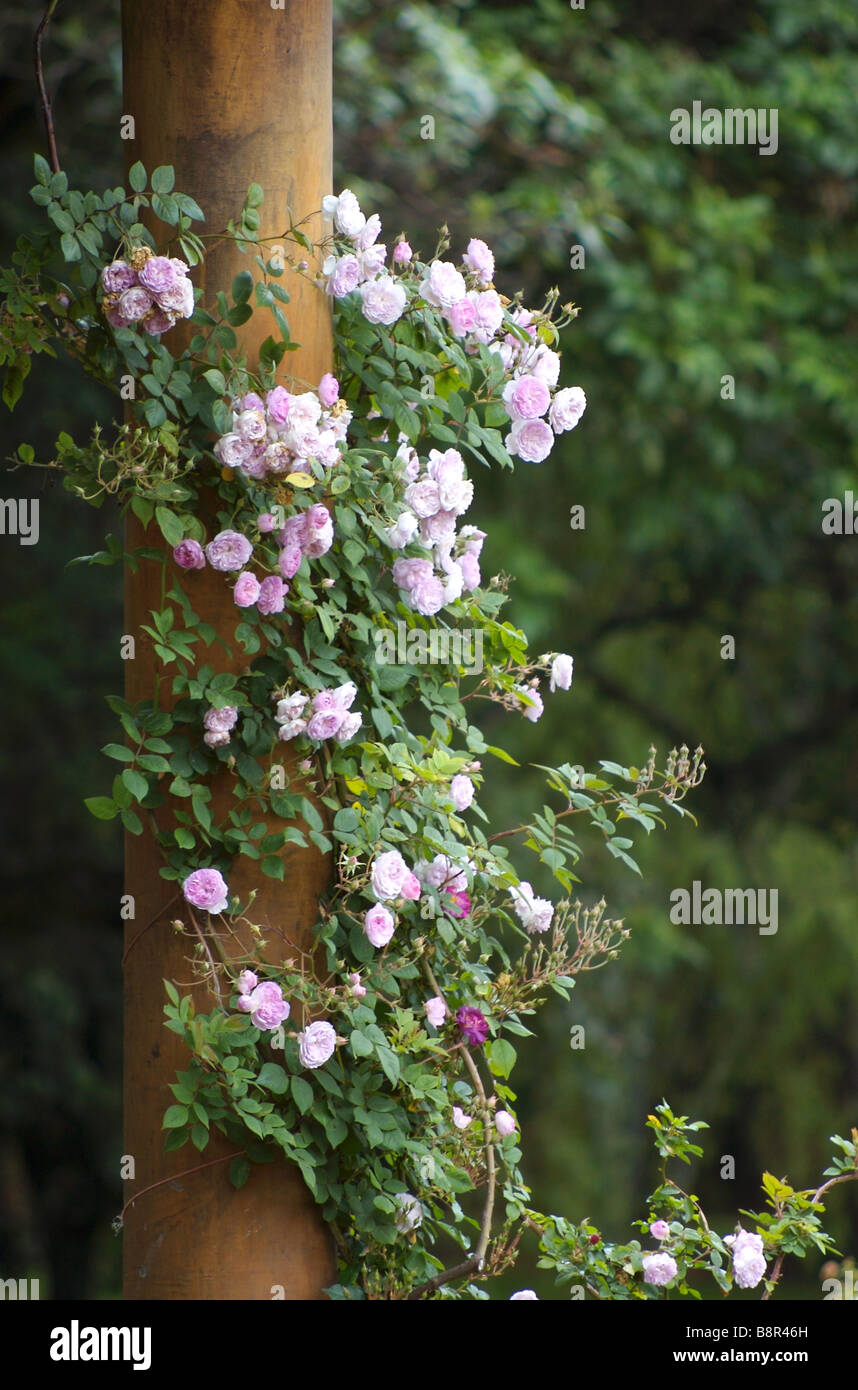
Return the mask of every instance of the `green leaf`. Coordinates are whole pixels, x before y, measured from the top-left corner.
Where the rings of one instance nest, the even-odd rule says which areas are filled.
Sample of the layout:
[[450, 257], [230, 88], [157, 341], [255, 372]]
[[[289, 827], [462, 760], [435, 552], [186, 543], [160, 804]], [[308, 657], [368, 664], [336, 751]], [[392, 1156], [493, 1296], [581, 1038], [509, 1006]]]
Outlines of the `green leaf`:
[[164, 195], [171, 194], [175, 184], [175, 175], [173, 167], [169, 165], [155, 167], [151, 177], [151, 186], [154, 192]]
[[34, 172], [37, 182], [43, 186], [48, 186], [51, 175], [51, 170], [47, 160], [40, 154], [34, 155]]
[[178, 1104], [169, 1107], [164, 1116], [162, 1124], [162, 1129], [175, 1129], [185, 1125], [188, 1120], [188, 1112], [186, 1107]]
[[508, 1078], [517, 1060], [517, 1054], [515, 1048], [506, 1039], [497, 1039], [486, 1045], [485, 1050], [491, 1072], [497, 1076]]
[[72, 262], [80, 260], [81, 256], [80, 246], [76, 238], [72, 233], [66, 232], [61, 236], [61, 247], [64, 257], [67, 262]]
[[289, 1079], [283, 1068], [275, 1063], [267, 1062], [263, 1066], [257, 1078], [257, 1082], [260, 1086], [276, 1095], [281, 1095], [285, 1093], [289, 1083]]
[[381, 1066], [393, 1086], [399, 1082], [400, 1072], [399, 1058], [391, 1048], [381, 1044], [376, 1044], [376, 1050]]
[[296, 1104], [301, 1114], [306, 1114], [312, 1107], [314, 1096], [313, 1087], [303, 1077], [293, 1076], [291, 1080], [292, 1093]]
[[94, 817], [101, 820], [110, 820], [116, 817], [119, 808], [111, 798], [103, 797], [86, 798], [83, 803]]
[[237, 1190], [241, 1189], [246, 1183], [252, 1170], [252, 1166], [249, 1160], [244, 1157], [238, 1157], [231, 1162], [229, 1169], [229, 1179], [233, 1187]]
[[138, 801], [142, 801], [148, 793], [149, 789], [147, 779], [134, 769], [128, 768], [123, 770], [121, 777], [123, 783], [134, 798]]
[[139, 193], [145, 189], [147, 184], [147, 172], [142, 162], [138, 161], [131, 166], [128, 175], [128, 180], [132, 190]]
[[162, 534], [168, 545], [175, 547], [180, 543], [184, 535], [184, 526], [177, 516], [167, 508], [159, 505], [155, 509], [155, 517]]
[[372, 1055], [374, 1048], [374, 1044], [362, 1033], [355, 1028], [350, 1034], [349, 1043], [354, 1056], [359, 1057], [363, 1057]]
[[101, 749], [102, 753], [111, 758], [125, 762], [134, 762], [134, 755], [133, 751], [123, 745], [119, 745], [114, 743], [110, 743]]

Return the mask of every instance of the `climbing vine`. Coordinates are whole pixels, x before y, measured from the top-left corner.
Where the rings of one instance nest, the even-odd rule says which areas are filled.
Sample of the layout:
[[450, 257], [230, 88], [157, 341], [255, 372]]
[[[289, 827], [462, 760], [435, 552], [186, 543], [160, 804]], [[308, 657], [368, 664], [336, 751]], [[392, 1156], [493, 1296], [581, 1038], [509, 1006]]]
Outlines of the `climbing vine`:
[[[129, 186], [81, 194], [37, 156], [32, 194], [51, 224], [42, 236], [20, 239], [11, 267], [1, 272], [3, 400], [14, 408], [38, 354], [66, 352], [128, 403], [126, 423], [78, 442], [62, 432], [49, 461], [20, 444], [14, 464], [60, 470], [65, 487], [95, 507], [112, 495], [149, 530], [147, 544], [127, 552], [115, 536], [82, 563], [160, 566], [162, 599], [142, 629], [158, 660], [154, 697], [135, 705], [110, 697], [123, 737], [103, 750], [116, 767], [109, 789], [86, 800], [92, 815], [155, 838], [197, 980], [208, 987], [208, 1013], [166, 980], [166, 1024], [189, 1048], [163, 1119], [167, 1148], [206, 1150], [213, 1129], [232, 1141], [231, 1182], [253, 1182], [253, 1165], [283, 1158], [297, 1167], [335, 1235], [340, 1265], [332, 1298], [487, 1298], [486, 1281], [511, 1266], [525, 1231], [537, 1234], [542, 1262], [579, 1297], [618, 1299], [700, 1294], [693, 1278], [706, 1271], [721, 1290], [776, 1287], [785, 1256], [833, 1249], [820, 1220], [826, 1190], [856, 1174], [856, 1138], [833, 1137], [837, 1153], [821, 1187], [800, 1192], [765, 1174], [766, 1210], [741, 1212], [735, 1232], [720, 1237], [665, 1165], [698, 1157], [694, 1125], [662, 1103], [648, 1121], [664, 1164], [637, 1241], [611, 1245], [595, 1226], [537, 1212], [521, 1172], [521, 1137], [510, 1076], [537, 1009], [551, 991], [567, 999], [580, 975], [616, 958], [630, 929], [578, 895], [582, 853], [601, 849], [637, 872], [634, 837], [688, 813], [683, 801], [706, 773], [701, 749], [650, 750], [639, 767], [543, 765], [546, 803], [513, 827], [492, 828], [479, 800], [494, 763], [516, 764], [480, 727], [484, 701], [536, 723], [547, 699], [572, 700], [573, 658], [567, 653], [530, 654], [525, 636], [506, 616], [508, 577], [483, 575], [484, 532], [469, 520], [480, 467], [547, 466], [556, 435], [577, 428], [587, 405], [580, 387], [560, 385], [559, 333], [576, 315], [554, 291], [535, 309], [495, 288], [492, 251], [478, 238], [454, 254], [445, 231], [425, 259], [401, 235], [389, 249], [349, 189], [324, 201], [328, 235], [315, 246], [294, 222], [274, 241], [258, 237], [263, 190], [252, 183], [238, 217], [223, 230], [248, 257], [248, 267], [204, 305], [192, 278], [206, 251], [202, 209], [175, 188], [172, 168], [131, 167]], [[319, 903], [312, 952], [276, 943], [229, 881], [239, 855], [290, 893], [286, 847], [331, 856], [331, 883]], [[308, 276], [332, 303], [336, 360], [319, 383], [289, 375], [288, 276]], [[215, 571], [236, 611], [223, 672], [223, 638], [207, 621], [194, 588], [203, 569]], [[250, 365], [235, 333], [255, 313], [270, 314], [271, 332]], [[526, 877], [528, 862], [557, 885], [552, 898], [539, 897]], [[189, 346], [171, 353], [170, 330], [191, 319]], [[147, 211], [168, 229], [160, 245], [140, 218]], [[211, 786], [226, 776], [231, 792], [225, 813]]]

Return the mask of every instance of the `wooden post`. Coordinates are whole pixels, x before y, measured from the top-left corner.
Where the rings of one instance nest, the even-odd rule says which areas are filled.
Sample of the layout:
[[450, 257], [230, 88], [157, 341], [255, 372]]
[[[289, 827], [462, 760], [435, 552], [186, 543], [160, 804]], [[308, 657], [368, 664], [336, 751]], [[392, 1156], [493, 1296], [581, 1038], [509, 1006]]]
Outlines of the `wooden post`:
[[[128, 142], [127, 163], [175, 166], [176, 188], [195, 197], [207, 216], [202, 232], [216, 232], [238, 213], [251, 180], [263, 185], [260, 236], [277, 235], [288, 227], [287, 206], [298, 221], [317, 208], [331, 188], [331, 0], [241, 0], [123, 0], [124, 114], [134, 118], [134, 139]], [[133, 897], [135, 918], [127, 923], [125, 978], [125, 1154], [134, 1158], [135, 1177], [125, 1185], [125, 1199], [141, 1194], [126, 1211], [124, 1235], [124, 1296], [128, 1299], [314, 1299], [335, 1276], [331, 1239], [298, 1170], [282, 1161], [256, 1166], [240, 1192], [231, 1187], [225, 1161], [144, 1191], [151, 1186], [232, 1151], [218, 1135], [201, 1155], [191, 1146], [166, 1154], [161, 1124], [175, 1070], [188, 1066], [188, 1052], [163, 1025], [164, 978], [189, 981], [188, 944], [169, 924], [183, 913], [175, 886], [159, 877], [160, 858], [149, 832], [126, 840], [126, 893]], [[257, 889], [253, 920], [272, 929], [269, 959], [289, 954], [277, 932], [308, 948], [319, 896], [330, 876], [330, 863], [318, 853], [289, 846], [285, 852], [286, 880], [282, 884], [261, 875], [257, 865], [240, 855], [228, 882], [245, 901], [251, 887]], [[295, 274], [287, 282], [292, 299], [287, 311], [292, 337], [303, 345], [283, 361], [292, 375], [314, 386], [331, 366], [331, 324], [324, 296]], [[126, 697], [132, 702], [153, 697], [155, 663], [150, 641], [140, 631], [151, 609], [160, 607], [160, 565], [143, 562], [139, 574], [126, 575], [125, 633], [135, 636], [136, 658], [127, 662]], [[223, 578], [208, 570], [182, 578], [197, 611], [229, 641], [237, 613]], [[191, 274], [209, 302], [242, 269], [257, 269], [226, 240]], [[269, 312], [261, 308], [237, 334], [253, 368], [261, 341], [275, 329]], [[179, 324], [164, 340], [176, 353], [193, 331]], [[217, 669], [239, 669], [240, 648], [231, 665], [211, 647], [204, 658]], [[133, 518], [128, 525], [128, 545], [140, 544], [143, 536]], [[197, 1007], [210, 1010], [211, 997], [197, 985]], [[216, 804], [228, 805], [226, 786], [215, 790]], [[150, 529], [145, 544], [164, 544]], [[158, 238], [171, 234], [159, 223]]]

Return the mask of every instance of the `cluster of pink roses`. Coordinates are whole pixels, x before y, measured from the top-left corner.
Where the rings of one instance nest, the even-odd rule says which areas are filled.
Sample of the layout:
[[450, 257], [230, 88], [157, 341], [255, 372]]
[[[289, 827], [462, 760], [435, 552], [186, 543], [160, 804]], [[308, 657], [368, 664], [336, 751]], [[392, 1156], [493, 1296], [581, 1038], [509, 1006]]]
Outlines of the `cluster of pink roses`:
[[[285, 579], [291, 579], [299, 567], [303, 556], [312, 559], [320, 558], [332, 547], [334, 536], [333, 520], [325, 504], [317, 503], [305, 511], [288, 518], [281, 530], [277, 534], [276, 539], [281, 548], [278, 564], [281, 573]], [[260, 528], [264, 529], [270, 515], [263, 513], [259, 520]]]
[[[280, 1027], [290, 1016], [291, 1007], [284, 997], [280, 985], [271, 981], [260, 982], [254, 971], [245, 970], [239, 975], [237, 1009], [250, 1015], [251, 1024], [264, 1031], [272, 1031]], [[298, 1051], [301, 1064], [310, 1069], [315, 1069], [325, 1064], [334, 1053], [337, 1043], [335, 1028], [326, 1021], [318, 1021], [310, 1024], [297, 1035]]]
[[456, 521], [469, 507], [473, 497], [473, 483], [466, 478], [464, 461], [457, 449], [431, 450], [423, 472], [416, 452], [406, 441], [401, 443], [397, 456], [403, 466], [405, 508], [385, 534], [393, 549], [402, 549], [415, 539], [433, 551], [433, 559], [401, 558], [394, 563], [393, 576], [412, 610], [429, 617], [481, 583], [479, 560], [485, 533], [472, 526], [463, 527], [457, 535]]
[[[245, 567], [253, 554], [253, 545], [243, 533], [228, 529], [220, 532], [203, 548], [197, 541], [189, 538], [180, 542], [173, 550], [173, 561], [183, 569], [203, 569], [207, 562], [217, 571], [227, 573], [239, 571], [232, 592], [237, 607], [247, 608], [255, 605], [260, 613], [266, 616], [282, 612], [290, 589], [287, 581], [295, 575], [303, 557], [318, 558], [330, 549], [334, 538], [333, 521], [325, 504], [316, 504], [307, 510], [288, 518], [275, 537], [280, 549], [278, 560], [279, 575], [268, 575], [261, 579]], [[276, 530], [277, 521], [272, 513], [262, 513], [257, 520], [262, 534]]]
[[[324, 197], [322, 207], [323, 217], [334, 223], [335, 230], [351, 244], [353, 249], [345, 254], [327, 256], [322, 267], [323, 282], [327, 293], [338, 300], [358, 289], [361, 296], [363, 314], [368, 322], [389, 326], [398, 320], [406, 309], [407, 297], [405, 287], [386, 269], [387, 247], [377, 241], [382, 227], [377, 213], [366, 219], [352, 190], [346, 189], [339, 196]], [[393, 258], [395, 264], [404, 264], [411, 260], [411, 252], [406, 242], [401, 241], [395, 248]]]
[[105, 315], [112, 328], [124, 328], [138, 322], [152, 336], [159, 336], [172, 327], [179, 318], [188, 318], [194, 313], [194, 296], [193, 285], [188, 277], [189, 267], [183, 259], [155, 255], [147, 246], [140, 246], [130, 252], [130, 262], [117, 260], [104, 267], [101, 274]]
[[303, 470], [312, 459], [328, 467], [335, 465], [340, 457], [339, 445], [345, 441], [352, 415], [339, 396], [339, 383], [333, 375], [325, 373], [317, 390], [292, 394], [280, 385], [269, 390], [264, 399], [254, 391], [234, 400], [232, 429], [220, 437], [213, 448], [221, 464], [257, 480], [269, 475], [277, 476]]
[[[544, 703], [539, 690], [539, 680], [535, 676], [528, 684], [515, 686], [509, 696], [505, 697], [503, 702], [509, 707], [520, 710], [530, 722], [537, 722], [544, 711]], [[549, 686], [550, 692], [554, 693], [558, 689], [567, 690], [571, 687], [574, 665], [573, 658], [564, 652], [550, 657], [542, 657], [544, 661], [551, 660]]]
[[268, 981], [260, 983], [256, 974], [249, 970], [243, 970], [239, 976], [238, 985], [239, 997], [236, 1005], [240, 1011], [250, 1013], [253, 1025], [263, 1030], [272, 1030], [277, 1028], [289, 1017], [291, 1010], [290, 1006], [283, 996], [281, 987], [277, 983]]
[[290, 741], [301, 734], [318, 743], [333, 737], [340, 745], [348, 742], [363, 724], [361, 714], [350, 710], [358, 690], [353, 682], [347, 682], [335, 688], [326, 688], [312, 696], [300, 691], [279, 699], [275, 716], [278, 727], [278, 737], [283, 741]]
[[212, 707], [207, 711], [204, 717], [204, 742], [212, 748], [229, 744], [231, 732], [238, 718], [238, 709], [233, 706], [225, 706], [219, 709]]
[[448, 897], [449, 902], [444, 909], [449, 916], [463, 918], [469, 915], [472, 906], [468, 891], [468, 881], [465, 869], [457, 866], [445, 855], [437, 854], [432, 861], [420, 860], [415, 864], [414, 873], [420, 883], [434, 888]]
[[373, 861], [370, 873], [371, 888], [378, 901], [388, 901], [398, 899], [417, 901], [421, 893], [421, 884], [417, 873], [409, 868], [399, 851], [385, 851]]
[[580, 387], [571, 387], [552, 392], [559, 378], [560, 356], [537, 338], [530, 311], [519, 309], [512, 318], [531, 340], [526, 346], [515, 334], [507, 334], [502, 342], [492, 345], [492, 351], [499, 353], [513, 375], [504, 388], [503, 399], [512, 427], [504, 442], [508, 453], [530, 463], [542, 463], [553, 447], [555, 436], [576, 426], [587, 407], [585, 394]]
[[435, 260], [428, 264], [419, 287], [420, 298], [438, 310], [447, 321], [453, 336], [464, 339], [466, 351], [476, 351], [479, 344], [489, 345], [503, 324], [504, 318], [503, 302], [492, 284], [495, 266], [493, 253], [483, 240], [472, 238], [462, 259], [462, 269], [450, 262]]

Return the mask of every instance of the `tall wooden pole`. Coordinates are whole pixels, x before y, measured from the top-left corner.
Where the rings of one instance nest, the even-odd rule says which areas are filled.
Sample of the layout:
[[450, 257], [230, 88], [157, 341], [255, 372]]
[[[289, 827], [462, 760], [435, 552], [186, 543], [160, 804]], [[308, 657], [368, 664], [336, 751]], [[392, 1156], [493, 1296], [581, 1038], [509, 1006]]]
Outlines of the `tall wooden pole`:
[[[173, 1099], [167, 1088], [189, 1059], [181, 1041], [163, 1027], [164, 978], [189, 981], [188, 944], [169, 924], [183, 913], [174, 885], [159, 877], [160, 857], [149, 833], [126, 841], [126, 891], [134, 900], [134, 919], [127, 922], [125, 978], [125, 1154], [134, 1158], [134, 1179], [125, 1183], [125, 1199], [141, 1194], [127, 1210], [124, 1233], [124, 1294], [127, 1299], [313, 1299], [333, 1280], [334, 1262], [329, 1235], [297, 1170], [283, 1162], [254, 1166], [249, 1182], [238, 1192], [228, 1183], [228, 1162], [185, 1171], [231, 1152], [218, 1135], [202, 1155], [190, 1146], [165, 1154], [162, 1114]], [[286, 0], [280, 9], [270, 0], [123, 0], [124, 114], [134, 116], [135, 138], [128, 142], [128, 163], [175, 166], [177, 189], [194, 196], [207, 215], [205, 231], [216, 232], [238, 213], [251, 180], [265, 188], [260, 236], [281, 234], [288, 225], [287, 207], [300, 221], [331, 191], [331, 0]], [[265, 878], [253, 863], [240, 855], [229, 878], [230, 888], [245, 900], [255, 887], [254, 921], [271, 929], [270, 959], [275, 959], [280, 931], [306, 949], [330, 865], [314, 852], [287, 847], [285, 883]], [[290, 277], [289, 329], [302, 346], [283, 361], [293, 375], [315, 385], [331, 365], [331, 325], [323, 295], [297, 276]], [[160, 565], [145, 563], [126, 579], [125, 633], [136, 637], [136, 659], [126, 662], [126, 696], [132, 702], [153, 697], [155, 656], [140, 626], [160, 603]], [[208, 571], [181, 576], [196, 610], [229, 641], [237, 613], [223, 577]], [[224, 240], [192, 274], [208, 301], [253, 261]], [[259, 309], [238, 333], [252, 368], [262, 340], [275, 329], [269, 312]], [[174, 353], [188, 340], [189, 329], [180, 325], [164, 339]], [[197, 1008], [210, 1010], [211, 997], [197, 985]], [[128, 541], [138, 545], [143, 537], [131, 521]], [[240, 648], [232, 666], [221, 655], [219, 669], [239, 669]], [[214, 793], [222, 808], [228, 806], [228, 787]], [[215, 646], [204, 657], [218, 669]], [[150, 530], [145, 543], [160, 543]]]

